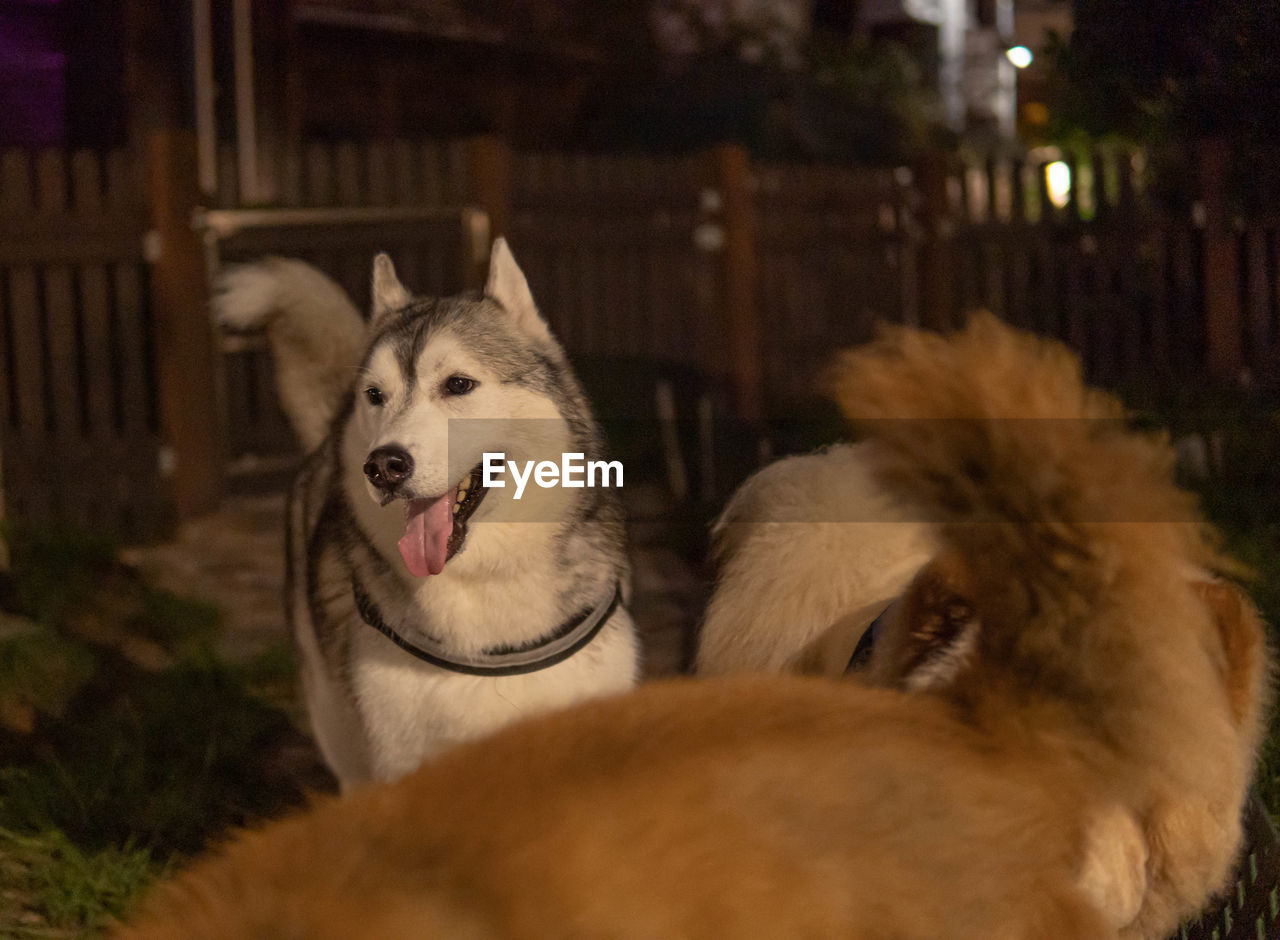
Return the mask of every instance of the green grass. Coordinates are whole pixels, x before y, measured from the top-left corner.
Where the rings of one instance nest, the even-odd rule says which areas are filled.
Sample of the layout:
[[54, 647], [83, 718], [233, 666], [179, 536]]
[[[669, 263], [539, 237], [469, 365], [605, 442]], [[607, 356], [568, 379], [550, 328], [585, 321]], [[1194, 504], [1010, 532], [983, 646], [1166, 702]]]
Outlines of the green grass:
[[53, 935], [83, 935], [104, 928], [125, 911], [130, 902], [153, 878], [157, 869], [150, 852], [129, 845], [87, 853], [56, 829], [26, 835], [0, 829], [0, 882], [5, 886], [0, 898], [0, 932], [7, 937], [45, 937]]
[[178, 666], [155, 675], [135, 674], [120, 682], [128, 673], [116, 662], [84, 689], [55, 727], [37, 735], [25, 760], [0, 772], [0, 824], [23, 831], [56, 828], [81, 845], [99, 849], [132, 841], [162, 857], [198, 851], [213, 835], [256, 818], [275, 815], [298, 801], [302, 794], [286, 780], [276, 778], [261, 758], [292, 738], [295, 730], [283, 712], [250, 694], [237, 675], [221, 668]]
[[37, 713], [53, 716], [62, 714], [75, 695], [91, 677], [95, 669], [95, 657], [84, 645], [45, 628], [35, 632], [14, 637], [0, 645], [0, 701], [11, 702], [17, 707], [25, 705]]
[[235, 667], [219, 661], [213, 650], [221, 616], [217, 608], [154, 589], [116, 561], [112, 545], [73, 533], [11, 532], [12, 573], [0, 590], [7, 611], [30, 620], [0, 636], [0, 936], [62, 936], [92, 933], [121, 911], [158, 872], [197, 852], [231, 828], [282, 813], [304, 801], [306, 788], [328, 784], [294, 721], [293, 664], [283, 645]]

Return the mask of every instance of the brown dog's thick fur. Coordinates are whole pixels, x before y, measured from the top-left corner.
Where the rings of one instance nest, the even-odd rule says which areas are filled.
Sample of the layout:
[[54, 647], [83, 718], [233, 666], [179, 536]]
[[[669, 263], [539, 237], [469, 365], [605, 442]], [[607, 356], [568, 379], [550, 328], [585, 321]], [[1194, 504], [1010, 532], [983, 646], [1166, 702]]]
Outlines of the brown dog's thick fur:
[[[1187, 576], [1219, 565], [1189, 500], [1170, 483], [1167, 450], [1122, 428], [1115, 403], [1084, 388], [1070, 355], [983, 317], [952, 338], [901, 330], [846, 358], [839, 398], [851, 420], [882, 443], [875, 473], [882, 485], [937, 513], [943, 548], [884, 631], [881, 656], [909, 642], [913, 616], [930, 615], [941, 598], [981, 624], [973, 653], [948, 687], [927, 695], [815, 679], [775, 678], [673, 682], [526, 722], [446, 753], [396, 784], [370, 788], [247, 836], [162, 888], [126, 937], [709, 936], [822, 936], [955, 938], [1158, 936], [1199, 906], [1230, 868], [1261, 721], [1266, 657], [1257, 618]], [[1135, 821], [1146, 843], [1146, 892], [1134, 923], [1116, 924], [1105, 909], [1107, 865], [1096, 857], [1096, 826], [1112, 817]], [[1196, 857], [1195, 873], [1168, 862]]]

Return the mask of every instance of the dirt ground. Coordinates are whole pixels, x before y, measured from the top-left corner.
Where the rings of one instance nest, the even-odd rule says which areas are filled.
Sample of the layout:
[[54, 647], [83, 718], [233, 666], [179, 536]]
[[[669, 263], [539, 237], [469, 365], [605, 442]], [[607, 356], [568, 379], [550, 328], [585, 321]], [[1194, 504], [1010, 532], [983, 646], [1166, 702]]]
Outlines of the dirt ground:
[[[222, 608], [225, 615], [219, 650], [232, 661], [246, 660], [288, 640], [283, 611], [284, 552], [284, 494], [227, 497], [219, 511], [184, 524], [171, 542], [125, 551], [125, 561], [137, 567], [157, 587], [210, 602]], [[688, 660], [692, 634], [709, 591], [706, 580], [676, 552], [660, 543], [661, 527], [650, 523], [631, 526], [634, 598], [630, 610], [638, 626], [644, 650], [644, 674], [646, 678], [677, 674]]]

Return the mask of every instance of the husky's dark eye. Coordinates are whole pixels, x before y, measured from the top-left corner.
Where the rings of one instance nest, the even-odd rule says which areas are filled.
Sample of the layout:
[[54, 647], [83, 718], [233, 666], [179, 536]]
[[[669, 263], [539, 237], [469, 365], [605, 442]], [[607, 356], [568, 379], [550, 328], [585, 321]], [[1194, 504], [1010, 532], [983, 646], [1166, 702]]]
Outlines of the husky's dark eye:
[[364, 390], [364, 394], [368, 402], [375, 407], [381, 407], [385, 402], [385, 397], [381, 390], [374, 386], [370, 386]]
[[473, 380], [464, 376], [458, 375], [452, 375], [444, 382], [444, 388], [447, 394], [454, 395], [464, 395], [474, 389], [477, 383]]

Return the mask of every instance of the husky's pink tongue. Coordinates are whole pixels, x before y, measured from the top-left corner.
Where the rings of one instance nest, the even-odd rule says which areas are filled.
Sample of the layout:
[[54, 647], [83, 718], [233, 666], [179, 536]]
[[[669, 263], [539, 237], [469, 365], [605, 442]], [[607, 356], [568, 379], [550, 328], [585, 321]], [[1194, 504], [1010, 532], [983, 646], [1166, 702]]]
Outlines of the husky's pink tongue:
[[408, 504], [405, 533], [398, 546], [403, 559], [410, 572], [418, 578], [440, 573], [447, 561], [448, 543], [453, 527], [452, 507], [455, 499], [455, 490], [450, 491], [434, 500], [411, 500]]

